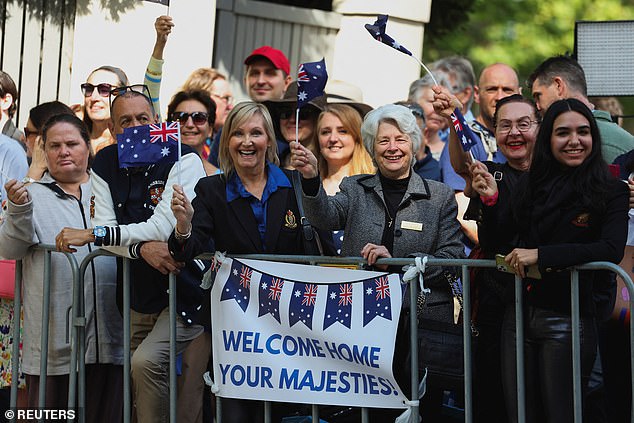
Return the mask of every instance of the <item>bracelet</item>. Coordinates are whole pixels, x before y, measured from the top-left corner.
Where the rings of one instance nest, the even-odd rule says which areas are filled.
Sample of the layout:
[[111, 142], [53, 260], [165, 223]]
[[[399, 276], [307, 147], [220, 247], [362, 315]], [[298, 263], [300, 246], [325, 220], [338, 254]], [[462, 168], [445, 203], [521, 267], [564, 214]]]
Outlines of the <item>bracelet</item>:
[[175, 237], [178, 240], [186, 240], [190, 238], [192, 231], [192, 230], [191, 223], [188, 230], [185, 234], [182, 234], [178, 231], [177, 224], [174, 229]]
[[483, 204], [487, 206], [493, 206], [497, 203], [499, 190], [498, 192], [491, 196], [480, 196], [480, 198]]

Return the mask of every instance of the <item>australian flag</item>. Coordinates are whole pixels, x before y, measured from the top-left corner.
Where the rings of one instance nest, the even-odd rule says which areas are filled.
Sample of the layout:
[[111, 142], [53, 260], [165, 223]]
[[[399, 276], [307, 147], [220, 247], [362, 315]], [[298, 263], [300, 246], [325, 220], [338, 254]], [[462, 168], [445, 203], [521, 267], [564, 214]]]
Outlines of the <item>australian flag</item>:
[[280, 299], [284, 283], [283, 279], [269, 275], [263, 274], [260, 279], [259, 294], [259, 309], [258, 318], [266, 314], [270, 314], [281, 324], [280, 315]]
[[328, 76], [326, 69], [325, 60], [323, 57], [321, 61], [315, 62], [308, 62], [300, 65], [298, 71], [297, 83], [298, 87], [298, 97], [297, 101], [298, 109], [314, 98], [324, 95], [324, 91]]
[[162, 123], [125, 128], [123, 134], [117, 134], [119, 167], [123, 168], [139, 166], [147, 166], [159, 163], [169, 163], [178, 161], [178, 146], [180, 139], [180, 131], [179, 122], [166, 122]]
[[381, 277], [364, 281], [363, 285], [364, 289], [364, 327], [369, 323], [377, 316], [383, 317], [388, 320], [392, 320], [390, 291], [388, 278], [386, 275]]
[[351, 326], [352, 308], [352, 297], [353, 285], [350, 283], [344, 283], [342, 284], [334, 284], [328, 285], [328, 294], [326, 306], [323, 330], [325, 330], [335, 322], [339, 322], [348, 328]]
[[463, 149], [466, 153], [469, 150], [478, 143], [476, 136], [466, 122], [464, 117], [457, 107], [450, 116], [452, 121], [452, 124]]
[[236, 260], [233, 260], [230, 274], [222, 291], [220, 301], [235, 299], [235, 300], [244, 312], [248, 306], [250, 298], [250, 283], [252, 276], [253, 270]]
[[289, 323], [291, 328], [296, 323], [300, 321], [306, 325], [310, 329], [312, 329], [312, 322], [314, 311], [315, 302], [317, 297], [318, 285], [314, 284], [306, 284], [298, 282], [295, 282], [289, 306]]
[[365, 28], [369, 31], [373, 38], [407, 55], [412, 56], [412, 53], [407, 49], [401, 45], [395, 40], [391, 37], [385, 33], [388, 16], [386, 15], [378, 15], [376, 21], [372, 24], [365, 24]]

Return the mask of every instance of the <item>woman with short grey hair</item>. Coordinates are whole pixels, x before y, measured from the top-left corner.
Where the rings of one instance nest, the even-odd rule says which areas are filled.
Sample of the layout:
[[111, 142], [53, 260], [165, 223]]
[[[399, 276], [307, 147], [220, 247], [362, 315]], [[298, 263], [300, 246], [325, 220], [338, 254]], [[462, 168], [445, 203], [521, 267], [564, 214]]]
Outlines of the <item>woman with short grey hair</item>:
[[[363, 142], [377, 167], [377, 173], [370, 175], [357, 175], [344, 178], [336, 195], [327, 196], [318, 174], [317, 160], [309, 149], [296, 142], [291, 143], [291, 163], [302, 175], [303, 203], [306, 215], [312, 224], [323, 230], [345, 230], [341, 252], [343, 256], [363, 256], [369, 266], [400, 273], [402, 268], [376, 264], [378, 259], [394, 257], [464, 258], [457, 215], [457, 206], [452, 188], [441, 183], [421, 178], [413, 169], [416, 149], [420, 147], [422, 134], [411, 111], [407, 107], [389, 104], [381, 107], [367, 114], [362, 125]], [[426, 269], [424, 273], [426, 284], [432, 290], [422, 300], [417, 312], [421, 322], [430, 320], [452, 325], [454, 315], [453, 296], [445, 269], [434, 266]], [[409, 344], [396, 349], [395, 374], [398, 380], [407, 380], [407, 372], [402, 363], [406, 361]], [[426, 412], [440, 412], [442, 390], [434, 390], [424, 397], [435, 399], [420, 408]], [[437, 382], [431, 374], [427, 381]], [[429, 363], [422, 362], [421, 369]], [[429, 421], [437, 421], [432, 416]], [[404, 329], [398, 333], [407, 333]]]

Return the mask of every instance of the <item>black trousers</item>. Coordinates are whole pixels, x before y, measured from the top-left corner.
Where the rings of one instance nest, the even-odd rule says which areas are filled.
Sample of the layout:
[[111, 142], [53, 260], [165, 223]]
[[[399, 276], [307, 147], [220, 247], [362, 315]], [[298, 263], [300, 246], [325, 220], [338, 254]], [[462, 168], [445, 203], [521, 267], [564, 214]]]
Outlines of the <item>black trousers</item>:
[[[531, 423], [565, 423], [574, 421], [573, 410], [572, 334], [572, 321], [569, 315], [526, 305], [524, 313], [525, 341], [524, 346], [525, 362], [526, 422]], [[517, 402], [515, 352], [515, 308], [509, 305], [505, 314], [502, 331], [502, 360], [504, 393], [510, 422], [517, 422]], [[597, 338], [596, 323], [594, 317], [581, 317], [581, 358], [582, 388], [585, 392], [596, 354], [597, 348]]]

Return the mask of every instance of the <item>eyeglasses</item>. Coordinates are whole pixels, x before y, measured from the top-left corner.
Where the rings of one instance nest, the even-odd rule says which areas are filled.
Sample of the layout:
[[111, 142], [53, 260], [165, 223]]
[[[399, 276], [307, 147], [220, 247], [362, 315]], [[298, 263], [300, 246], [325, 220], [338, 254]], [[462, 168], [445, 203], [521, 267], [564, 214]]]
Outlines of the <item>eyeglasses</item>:
[[26, 127], [24, 127], [23, 130], [24, 133], [26, 138], [28, 138], [31, 136], [39, 136], [41, 132], [37, 131], [33, 131], [29, 129]]
[[[279, 119], [288, 119], [296, 114], [296, 109], [290, 108], [284, 108], [279, 111]], [[308, 120], [314, 118], [315, 114], [312, 110], [308, 109], [300, 109], [299, 114], [299, 120]]]
[[94, 89], [97, 88], [99, 94], [103, 97], [108, 97], [112, 89], [112, 84], [102, 83], [95, 86], [95, 85], [88, 83], [82, 83], [81, 88], [82, 92], [85, 97], [89, 97], [92, 96]]
[[526, 132], [531, 128], [533, 124], [538, 124], [538, 121], [531, 120], [528, 118], [523, 118], [515, 122], [508, 120], [502, 120], [496, 127], [498, 132], [502, 134], [509, 133], [512, 129], [514, 125], [517, 127], [518, 131], [522, 132], [522, 133]]
[[191, 113], [183, 112], [172, 112], [169, 117], [169, 120], [172, 122], [179, 121], [181, 125], [185, 125], [189, 118], [192, 117], [192, 122], [196, 125], [203, 125], [208, 122], [209, 114], [205, 112], [195, 112]]
[[118, 97], [130, 92], [134, 92], [140, 94], [146, 98], [150, 104], [150, 105], [154, 113], [154, 108], [149, 90], [147, 86], [143, 84], [137, 84], [133, 85], [119, 87], [116, 87], [110, 90], [109, 104], [111, 111], [115, 101]]
[[230, 95], [226, 95], [222, 96], [214, 93], [211, 93], [211, 96], [223, 101], [228, 105], [233, 103], [233, 97]]

